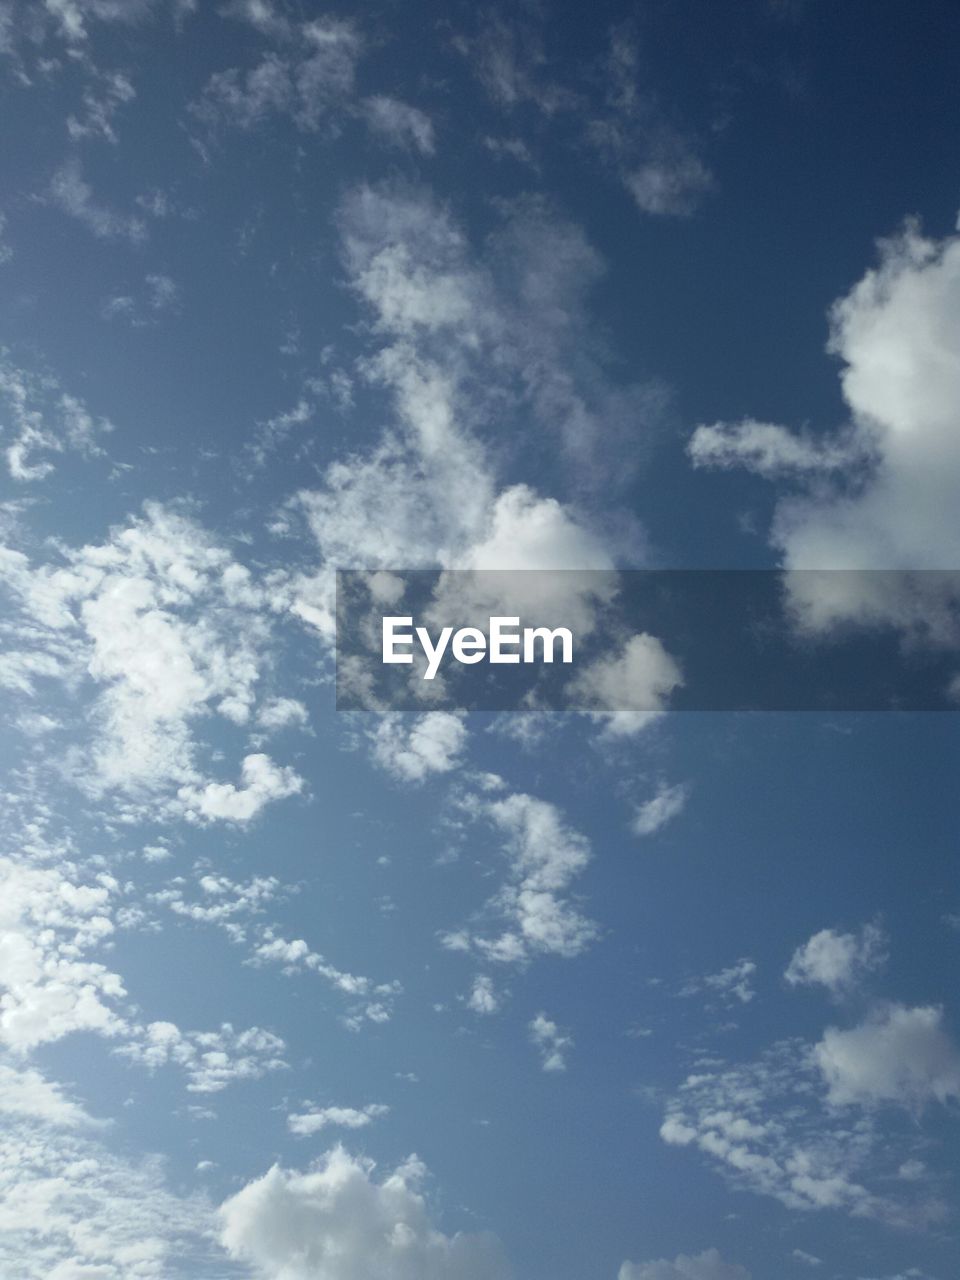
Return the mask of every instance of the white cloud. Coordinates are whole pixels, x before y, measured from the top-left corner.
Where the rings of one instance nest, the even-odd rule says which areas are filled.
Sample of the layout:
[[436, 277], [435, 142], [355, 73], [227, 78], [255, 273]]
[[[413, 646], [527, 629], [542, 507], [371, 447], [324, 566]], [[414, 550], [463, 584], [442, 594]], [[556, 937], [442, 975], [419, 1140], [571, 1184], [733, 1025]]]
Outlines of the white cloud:
[[486, 906], [486, 913], [505, 919], [508, 927], [492, 937], [477, 930], [461, 930], [443, 937], [447, 949], [477, 949], [486, 959], [502, 963], [525, 963], [537, 955], [552, 954], [569, 957], [579, 954], [596, 935], [596, 927], [568, 902], [565, 896], [575, 878], [585, 869], [591, 855], [589, 843], [583, 835], [566, 825], [555, 806], [531, 796], [519, 793], [500, 798], [474, 796], [463, 800], [465, 813], [487, 820], [506, 837], [505, 852], [509, 861], [507, 879]]
[[706, 992], [714, 992], [725, 1001], [735, 1000], [742, 1004], [750, 1003], [756, 997], [752, 982], [758, 966], [748, 958], [741, 958], [737, 963], [718, 972], [694, 979], [686, 983], [679, 993], [683, 997], [688, 997]]
[[93, 1031], [106, 1036], [117, 1036], [126, 1024], [115, 1006], [126, 994], [120, 977], [86, 955], [111, 937], [114, 929], [109, 906], [118, 885], [106, 874], [87, 884], [63, 870], [31, 866], [6, 858], [0, 860], [0, 1042], [20, 1053], [78, 1031]]
[[5, 238], [7, 230], [7, 216], [0, 210], [0, 265], [10, 261], [14, 256], [12, 247], [8, 243]]
[[248, 821], [270, 801], [297, 793], [303, 783], [293, 771], [256, 752], [241, 761], [241, 786], [208, 780], [197, 765], [201, 747], [195, 733], [212, 712], [235, 724], [245, 724], [253, 709], [260, 670], [266, 664], [271, 634], [270, 611], [276, 603], [241, 565], [199, 525], [175, 509], [148, 503], [143, 516], [114, 529], [104, 544], [54, 551], [60, 562], [33, 567], [19, 551], [0, 556], [0, 571], [20, 605], [22, 648], [10, 651], [22, 660], [9, 677], [28, 685], [32, 673], [56, 675], [95, 698], [88, 712], [94, 738], [88, 750], [75, 750], [68, 763], [76, 781], [95, 796], [117, 793], [128, 815], [148, 807], [153, 815]]
[[430, 117], [419, 109], [389, 96], [377, 95], [364, 100], [363, 109], [371, 130], [399, 146], [411, 147], [426, 156], [433, 155], [435, 147], [434, 127]]
[[96, 237], [106, 239], [126, 239], [136, 243], [143, 241], [147, 235], [146, 224], [137, 216], [121, 214], [96, 200], [93, 189], [83, 176], [79, 159], [74, 156], [67, 160], [53, 176], [48, 191], [48, 198], [55, 206], [87, 227]]
[[105, 299], [100, 312], [106, 320], [123, 319], [137, 329], [156, 324], [163, 313], [178, 310], [180, 301], [180, 286], [170, 277], [161, 273], [148, 273], [144, 278], [144, 287], [139, 298], [129, 294], [114, 294]]
[[833, 929], [821, 930], [795, 951], [784, 976], [791, 986], [821, 984], [835, 995], [848, 991], [858, 985], [865, 975], [881, 967], [886, 959], [884, 932], [875, 924], [866, 924], [858, 934], [841, 933]]
[[934, 1100], [944, 1104], [960, 1097], [960, 1052], [943, 1027], [943, 1010], [937, 1007], [892, 1004], [874, 1012], [866, 1021], [848, 1031], [829, 1027], [815, 1050], [816, 1061], [828, 1087], [830, 1100], [836, 1105], [894, 1103], [916, 1111]]
[[207, 782], [203, 787], [191, 785], [180, 788], [178, 794], [184, 805], [185, 815], [189, 818], [245, 823], [258, 815], [268, 803], [300, 793], [304, 784], [303, 780], [291, 767], [279, 767], [265, 754], [258, 753], [245, 756], [241, 764], [242, 785], [238, 787], [230, 783]]
[[262, 33], [284, 38], [291, 34], [289, 22], [271, 0], [231, 0], [220, 10], [224, 15], [249, 24]]
[[447, 1236], [433, 1224], [420, 1187], [426, 1172], [415, 1156], [377, 1182], [372, 1162], [351, 1157], [342, 1147], [335, 1147], [309, 1172], [286, 1171], [276, 1166], [225, 1202], [221, 1208], [222, 1239], [231, 1256], [249, 1263], [270, 1280], [361, 1280], [388, 1276], [393, 1280], [499, 1280], [508, 1274], [496, 1241], [488, 1236], [459, 1234]]
[[118, 143], [112, 121], [119, 108], [136, 98], [136, 92], [128, 77], [121, 72], [95, 73], [97, 88], [89, 85], [83, 92], [83, 113], [81, 117], [71, 114], [67, 119], [67, 131], [72, 140], [80, 141], [92, 138], [101, 138], [113, 144]]
[[683, 784], [668, 785], [661, 784], [652, 798], [638, 806], [631, 824], [632, 831], [638, 836], [646, 837], [654, 834], [680, 814], [685, 807], [689, 796], [689, 788]]
[[299, 1136], [309, 1136], [329, 1127], [339, 1127], [351, 1129], [363, 1128], [389, 1113], [390, 1108], [382, 1104], [369, 1104], [360, 1109], [334, 1106], [289, 1115], [287, 1122], [290, 1131]]
[[244, 882], [235, 882], [222, 875], [205, 874], [197, 881], [202, 894], [198, 901], [188, 900], [184, 894], [182, 878], [178, 877], [171, 885], [151, 895], [151, 900], [158, 905], [165, 906], [179, 917], [216, 925], [224, 929], [234, 942], [246, 941], [249, 918], [263, 913], [265, 906], [277, 897], [281, 890], [280, 882], [274, 877], [254, 877]]
[[812, 1267], [818, 1267], [823, 1265], [822, 1259], [796, 1247], [792, 1252], [791, 1257], [807, 1266]]
[[255, 1026], [239, 1032], [228, 1022], [213, 1031], [182, 1031], [172, 1022], [155, 1021], [138, 1030], [138, 1034], [116, 1051], [122, 1055], [152, 1070], [171, 1063], [180, 1067], [188, 1077], [187, 1089], [192, 1092], [207, 1093], [219, 1092], [236, 1080], [258, 1079], [268, 1072], [285, 1068], [287, 1064], [281, 1056], [285, 1048], [284, 1041], [270, 1032]]
[[547, 1017], [545, 1013], [541, 1012], [528, 1024], [530, 1039], [541, 1055], [542, 1069], [546, 1072], [560, 1072], [566, 1070], [566, 1055], [573, 1046], [572, 1038], [560, 1029], [556, 1023]]
[[297, 128], [311, 133], [331, 124], [331, 114], [350, 104], [353, 95], [356, 66], [363, 49], [363, 39], [353, 22], [327, 15], [305, 22], [294, 29], [269, 6], [260, 3], [233, 6], [264, 33], [279, 40], [279, 48], [265, 53], [258, 63], [250, 69], [233, 68], [213, 74], [192, 109], [196, 117], [210, 127], [227, 126], [249, 130], [274, 116], [286, 116]]
[[643, 1263], [623, 1262], [618, 1275], [618, 1280], [750, 1280], [750, 1273], [740, 1265], [725, 1263], [716, 1249], [709, 1249], [696, 1256], [680, 1255], [671, 1262], [664, 1259]]
[[685, 216], [693, 212], [703, 195], [711, 190], [714, 184], [711, 172], [699, 157], [691, 152], [688, 142], [672, 139], [660, 145], [662, 157], [649, 160], [622, 173], [622, 181], [640, 209], [648, 214], [666, 216]]
[[621, 28], [613, 33], [606, 67], [607, 77], [606, 113], [591, 120], [587, 129], [587, 140], [613, 168], [641, 211], [652, 216], [686, 217], [693, 213], [702, 199], [714, 186], [714, 179], [693, 138], [669, 126], [652, 95], [642, 93], [640, 87], [645, 77], [640, 65], [636, 42]]
[[617, 656], [597, 658], [580, 668], [567, 687], [567, 694], [575, 708], [602, 716], [607, 733], [617, 736], [629, 736], [641, 731], [665, 711], [671, 693], [683, 684], [683, 676], [677, 663], [656, 637], [643, 633], [629, 638]]
[[35, 1069], [19, 1069], [0, 1062], [0, 1112], [7, 1117], [28, 1117], [48, 1124], [66, 1128], [89, 1127], [96, 1123], [79, 1104], [66, 1097], [60, 1085], [46, 1079]]
[[893, 1224], [918, 1226], [943, 1219], [944, 1206], [920, 1185], [897, 1181], [897, 1170], [921, 1136], [883, 1125], [878, 1113], [839, 1114], [810, 1045], [798, 1040], [781, 1041], [752, 1062], [730, 1065], [714, 1059], [693, 1072], [667, 1104], [659, 1136], [671, 1147], [696, 1149], [736, 1188], [775, 1198], [792, 1210], [837, 1210], [858, 1218], [880, 1219]]
[[461, 717], [445, 712], [434, 711], [415, 718], [395, 713], [383, 717], [370, 735], [375, 762], [395, 777], [405, 782], [420, 783], [432, 774], [445, 774], [458, 767], [468, 734]]
[[471, 1011], [480, 1015], [491, 1015], [497, 1012], [500, 1007], [501, 999], [488, 975], [478, 975], [475, 979], [469, 996], [467, 1000], [467, 1006]]
[[547, 60], [539, 32], [531, 25], [515, 19], [511, 21], [490, 10], [477, 10], [482, 27], [475, 37], [459, 35], [454, 39], [454, 47], [469, 60], [471, 68], [493, 101], [509, 111], [522, 103], [532, 103], [548, 117], [562, 108], [576, 105], [576, 95], [565, 89], [545, 74]]
[[5, 349], [0, 349], [0, 398], [6, 406], [9, 418], [4, 428], [4, 454], [9, 472], [14, 481], [40, 481], [55, 468], [49, 456], [34, 458], [36, 454], [47, 455], [73, 451], [89, 458], [103, 453], [96, 437], [112, 430], [112, 424], [104, 419], [95, 420], [81, 400], [64, 392], [53, 377], [36, 375], [16, 366]]
[[[645, 426], [661, 413], [660, 391], [643, 386], [615, 387], [593, 355], [585, 296], [603, 267], [579, 229], [558, 219], [542, 202], [530, 200], [503, 207], [501, 226], [483, 254], [475, 254], [449, 212], [418, 191], [360, 186], [343, 201], [340, 222], [345, 267], [356, 294], [367, 309], [376, 350], [359, 368], [369, 384], [386, 389], [392, 400], [394, 424], [372, 448], [329, 466], [321, 488], [301, 493], [298, 499], [326, 564], [368, 568], [611, 568], [614, 553], [579, 505], [544, 496], [523, 483], [501, 484], [480, 435], [489, 415], [537, 429], [549, 441], [558, 441], [580, 487], [605, 493], [625, 477], [622, 458], [640, 459]], [[331, 628], [333, 585], [329, 577], [304, 580], [300, 613], [329, 635]], [[629, 554], [638, 554], [640, 536], [628, 519], [615, 540]], [[605, 464], [612, 451], [619, 459], [615, 475]], [[390, 510], [389, 527], [370, 514]]]
[[0, 1132], [0, 1273], [23, 1280], [166, 1280], [180, 1272], [181, 1259], [188, 1257], [208, 1275], [219, 1274], [223, 1257], [211, 1246], [212, 1211], [199, 1197], [173, 1195], [165, 1185], [161, 1162], [156, 1157], [135, 1161], [115, 1154], [70, 1124], [72, 1117], [47, 1115], [39, 1121], [25, 1116], [9, 1119]]
[[256, 720], [258, 725], [269, 732], [291, 727], [305, 727], [309, 722], [309, 713], [303, 703], [296, 699], [285, 697], [276, 697], [267, 701], [258, 709]]
[[782, 426], [749, 419], [736, 423], [718, 423], [698, 426], [690, 439], [688, 451], [695, 466], [728, 469], [739, 467], [770, 479], [796, 475], [802, 476], [839, 470], [869, 459], [869, 441], [857, 437], [818, 439], [810, 434], [793, 432]]
[[[81, 42], [88, 38], [87, 20], [107, 22], [135, 23], [151, 16], [165, 4], [167, 0], [43, 0], [43, 7], [59, 27], [60, 34], [69, 42]], [[184, 6], [181, 0], [173, 0], [174, 8], [182, 10]]]
[[[841, 386], [852, 420], [834, 435], [793, 434], [781, 427], [752, 422], [703, 426], [694, 434], [690, 449], [695, 465], [729, 466], [738, 461], [766, 475], [813, 473], [814, 482], [779, 500], [770, 536], [788, 569], [955, 569], [960, 541], [960, 518], [954, 497], [960, 480], [960, 447], [956, 430], [956, 408], [960, 398], [960, 237], [930, 240], [911, 221], [899, 235], [880, 243], [880, 261], [830, 311], [829, 351], [842, 360]], [[843, 622], [886, 623], [917, 633], [933, 629], [946, 607], [956, 611], [957, 583], [914, 575], [898, 582], [861, 573], [833, 583], [796, 573], [787, 580], [799, 622], [818, 630]], [[827, 469], [839, 471], [835, 483], [818, 474]]]
[[268, 927], [262, 931], [261, 940], [254, 949], [248, 962], [253, 965], [280, 964], [284, 972], [291, 975], [299, 971], [314, 972], [353, 1002], [343, 1020], [349, 1030], [358, 1031], [365, 1022], [379, 1024], [391, 1020], [394, 1000], [402, 991], [399, 981], [376, 983], [367, 977], [346, 972], [333, 965], [322, 955], [313, 951], [303, 939], [286, 939], [278, 935], [275, 929]]

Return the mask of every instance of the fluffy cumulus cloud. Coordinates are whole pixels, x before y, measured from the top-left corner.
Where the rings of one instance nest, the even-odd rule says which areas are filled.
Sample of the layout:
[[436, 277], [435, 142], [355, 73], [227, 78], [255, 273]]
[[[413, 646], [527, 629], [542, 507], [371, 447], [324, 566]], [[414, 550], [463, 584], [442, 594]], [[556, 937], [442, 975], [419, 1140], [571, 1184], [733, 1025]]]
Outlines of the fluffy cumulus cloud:
[[886, 960], [885, 937], [878, 924], [867, 924], [857, 934], [843, 933], [833, 929], [820, 930], [794, 952], [784, 976], [790, 985], [822, 985], [833, 994], [842, 994], [855, 988], [867, 974], [881, 967]]
[[945, 1029], [942, 1009], [931, 1006], [910, 1007], [894, 1004], [877, 1010], [861, 1024], [849, 1030], [828, 1028], [815, 1050], [816, 1061], [828, 1086], [830, 1100], [837, 1105], [894, 1103], [915, 1110], [935, 1101], [943, 1103], [960, 1098], [960, 1051]]
[[581, 668], [568, 686], [569, 696], [576, 707], [601, 717], [608, 733], [618, 736], [631, 735], [642, 730], [665, 710], [672, 692], [683, 684], [683, 676], [677, 663], [657, 637], [642, 633], [629, 638], [618, 654], [597, 658]]
[[271, 609], [283, 607], [195, 521], [175, 510], [154, 505], [112, 532], [105, 543], [60, 551], [59, 561], [33, 567], [23, 553], [9, 549], [0, 559], [0, 572], [18, 606], [19, 621], [14, 632], [20, 643], [5, 656], [7, 682], [29, 694], [39, 676], [52, 676], [91, 695], [88, 713], [94, 736], [88, 748], [76, 751], [69, 764], [76, 782], [94, 795], [116, 794], [133, 814], [147, 808], [156, 816], [192, 815], [198, 818], [248, 822], [270, 801], [294, 794], [303, 786], [297, 775], [259, 752], [244, 757], [240, 785], [207, 779], [200, 766], [201, 744], [194, 732], [213, 714], [229, 724], [244, 725], [252, 718], [269, 639]]
[[[956, 408], [960, 398], [960, 236], [934, 241], [909, 222], [900, 234], [880, 243], [880, 261], [831, 309], [829, 350], [842, 361], [841, 384], [851, 421], [837, 433], [814, 436], [754, 421], [699, 426], [690, 442], [690, 456], [698, 466], [744, 466], [766, 476], [794, 478], [794, 490], [779, 499], [770, 536], [788, 569], [955, 570], [960, 542], [960, 517], [955, 497], [960, 478], [960, 437], [956, 429]], [[797, 613], [806, 624], [821, 629], [846, 620], [890, 623], [909, 631], [938, 631], [936, 619], [947, 612], [951, 637], [956, 635], [957, 581], [914, 576], [892, 581], [862, 573], [832, 584], [797, 573], [789, 580]]]
[[201, 787], [189, 785], [180, 789], [178, 794], [184, 804], [186, 816], [209, 820], [221, 819], [237, 823], [249, 822], [270, 802], [297, 794], [303, 788], [303, 780], [291, 767], [279, 767], [265, 754], [257, 753], [244, 757], [241, 766], [241, 785], [210, 782]]
[[432, 775], [449, 773], [458, 766], [467, 741], [467, 730], [461, 717], [445, 712], [434, 711], [415, 718], [396, 713], [382, 717], [375, 729], [371, 731], [372, 757], [377, 764], [398, 779], [406, 782], [419, 783]]
[[478, 929], [460, 930], [444, 937], [446, 947], [456, 950], [475, 950], [487, 959], [502, 963], [523, 963], [539, 955], [550, 954], [569, 957], [579, 954], [595, 936], [595, 926], [574, 907], [567, 895], [573, 881], [586, 868], [592, 854], [586, 837], [568, 826], [555, 805], [520, 793], [502, 797], [471, 797], [464, 801], [464, 812], [487, 822], [506, 837], [507, 879], [485, 908], [485, 914], [504, 919], [507, 926], [492, 935]]
[[709, 1249], [696, 1256], [680, 1255], [672, 1261], [663, 1259], [644, 1263], [624, 1262], [618, 1274], [618, 1280], [750, 1280], [750, 1273], [740, 1265], [725, 1262], [716, 1249]]
[[231, 1256], [252, 1265], [257, 1273], [272, 1280], [426, 1280], [504, 1280], [508, 1273], [495, 1239], [480, 1235], [443, 1233], [433, 1222], [421, 1188], [426, 1170], [414, 1156], [378, 1181], [373, 1162], [355, 1158], [338, 1146], [307, 1172], [288, 1171], [276, 1166], [225, 1202], [221, 1208], [222, 1240]]

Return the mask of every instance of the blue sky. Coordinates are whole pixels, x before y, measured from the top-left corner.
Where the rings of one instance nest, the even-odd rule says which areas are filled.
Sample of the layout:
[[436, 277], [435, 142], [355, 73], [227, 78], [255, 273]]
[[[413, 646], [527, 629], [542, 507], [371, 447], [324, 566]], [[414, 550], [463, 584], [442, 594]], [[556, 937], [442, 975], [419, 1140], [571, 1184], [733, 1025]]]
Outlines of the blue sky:
[[943, 664], [957, 648], [958, 593], [951, 582], [910, 571], [956, 568], [960, 536], [959, 9], [945, 2], [775, 0], [316, 7], [311, 0], [0, 0], [0, 396], [3, 761], [0, 873], [0, 1275], [11, 1280], [800, 1280], [947, 1280], [956, 1274], [960, 1028], [955, 993], [960, 907], [956, 876], [958, 730], [954, 713], [679, 713], [633, 700], [651, 650], [626, 647], [590, 714], [335, 711], [333, 588], [335, 569], [901, 569], [895, 588], [853, 574], [829, 597], [792, 582], [788, 623], [802, 642], [891, 641]]

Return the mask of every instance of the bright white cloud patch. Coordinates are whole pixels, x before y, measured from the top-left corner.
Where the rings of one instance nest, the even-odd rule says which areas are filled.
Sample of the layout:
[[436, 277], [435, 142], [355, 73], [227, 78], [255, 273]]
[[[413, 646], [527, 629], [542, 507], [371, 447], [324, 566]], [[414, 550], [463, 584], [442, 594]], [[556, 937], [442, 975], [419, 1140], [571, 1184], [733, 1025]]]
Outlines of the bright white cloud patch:
[[108, 874], [88, 883], [57, 869], [30, 866], [7, 858], [0, 860], [0, 1042], [21, 1053], [81, 1030], [111, 1036], [121, 1033], [125, 1024], [117, 1004], [126, 994], [121, 978], [97, 960], [88, 957], [114, 933], [111, 899], [119, 886]]
[[265, 754], [257, 753], [244, 757], [241, 766], [242, 785], [208, 782], [204, 787], [188, 786], [181, 788], [178, 794], [184, 804], [186, 816], [210, 820], [220, 819], [238, 823], [250, 821], [270, 802], [297, 794], [304, 786], [303, 780], [291, 767], [279, 767]]
[[467, 739], [467, 729], [461, 717], [445, 712], [429, 712], [416, 718], [396, 713], [382, 717], [371, 735], [374, 761], [400, 781], [419, 783], [432, 775], [448, 773], [459, 765]]
[[45, 1116], [43, 1122], [15, 1117], [7, 1120], [0, 1135], [0, 1273], [21, 1280], [170, 1280], [190, 1258], [208, 1275], [217, 1274], [222, 1260], [212, 1242], [213, 1213], [201, 1197], [173, 1195], [165, 1184], [161, 1162], [155, 1157], [136, 1161], [118, 1156], [99, 1143], [69, 1127], [69, 1117]]
[[60, 1086], [46, 1079], [37, 1071], [30, 1068], [21, 1070], [0, 1062], [0, 1113], [7, 1117], [29, 1118], [64, 1128], [90, 1127], [96, 1124], [81, 1106], [67, 1097]]
[[258, 1079], [268, 1072], [285, 1068], [287, 1064], [281, 1056], [285, 1048], [284, 1042], [273, 1033], [254, 1027], [237, 1032], [229, 1022], [210, 1032], [183, 1032], [173, 1023], [158, 1020], [139, 1030], [137, 1037], [119, 1049], [119, 1053], [152, 1070], [170, 1063], [177, 1065], [187, 1074], [187, 1090], [198, 1093], [216, 1093], [237, 1080]]
[[886, 960], [885, 937], [878, 925], [868, 923], [858, 934], [842, 933], [833, 929], [822, 929], [796, 950], [784, 975], [790, 985], [822, 985], [835, 995], [851, 990], [869, 973], [881, 967]]
[[296, 794], [304, 784], [294, 771], [257, 752], [242, 759], [240, 785], [209, 780], [200, 769], [201, 745], [194, 733], [212, 713], [235, 725], [249, 721], [271, 634], [270, 607], [277, 602], [196, 522], [175, 510], [148, 503], [143, 516], [113, 530], [106, 543], [62, 551], [60, 562], [33, 567], [22, 553], [9, 550], [0, 561], [0, 571], [20, 607], [22, 645], [7, 655], [9, 682], [29, 690], [34, 679], [47, 674], [94, 693], [90, 716], [94, 732], [90, 750], [76, 752], [70, 763], [75, 780], [94, 795], [117, 792], [130, 813], [148, 806], [154, 814], [247, 822], [271, 801]]
[[225, 1202], [220, 1209], [223, 1241], [231, 1256], [254, 1265], [258, 1273], [273, 1280], [370, 1280], [374, 1277], [388, 1277], [392, 1280], [499, 1280], [508, 1274], [495, 1240], [483, 1235], [445, 1234], [434, 1225], [420, 1187], [426, 1171], [415, 1156], [377, 1182], [373, 1163], [350, 1156], [342, 1147], [335, 1147], [309, 1172], [288, 1171], [276, 1166]]
[[[852, 422], [837, 434], [815, 437], [752, 421], [699, 427], [691, 439], [690, 452], [695, 465], [724, 467], [739, 463], [768, 476], [839, 471], [837, 483], [821, 482], [779, 500], [771, 534], [787, 568], [911, 569], [955, 569], [960, 548], [960, 517], [955, 497], [960, 481], [960, 438], [955, 425], [960, 397], [960, 238], [954, 235], [939, 241], [924, 237], [911, 221], [900, 234], [880, 243], [880, 263], [831, 308], [829, 350], [843, 361], [841, 384]], [[827, 592], [823, 583], [800, 575], [788, 582], [799, 618], [809, 627], [822, 628], [850, 619], [924, 631], [942, 611], [946, 599], [956, 600], [957, 586], [920, 579], [895, 587], [860, 576]]]
[[816, 1060], [827, 1084], [831, 1101], [837, 1105], [893, 1103], [916, 1110], [933, 1101], [945, 1103], [960, 1096], [960, 1051], [944, 1029], [942, 1009], [930, 1006], [908, 1007], [894, 1003], [874, 1013], [860, 1025], [849, 1030], [829, 1028], [815, 1049]]
[[665, 711], [671, 693], [684, 682], [677, 663], [656, 637], [643, 633], [629, 638], [618, 656], [599, 658], [580, 668], [567, 687], [573, 706], [603, 717], [607, 732], [617, 736], [629, 736], [642, 730]]
[[332, 1106], [289, 1115], [287, 1120], [288, 1130], [299, 1136], [309, 1136], [329, 1127], [338, 1127], [350, 1129], [364, 1128], [377, 1119], [389, 1113], [390, 1108], [382, 1104], [369, 1104], [360, 1109], [337, 1106]]

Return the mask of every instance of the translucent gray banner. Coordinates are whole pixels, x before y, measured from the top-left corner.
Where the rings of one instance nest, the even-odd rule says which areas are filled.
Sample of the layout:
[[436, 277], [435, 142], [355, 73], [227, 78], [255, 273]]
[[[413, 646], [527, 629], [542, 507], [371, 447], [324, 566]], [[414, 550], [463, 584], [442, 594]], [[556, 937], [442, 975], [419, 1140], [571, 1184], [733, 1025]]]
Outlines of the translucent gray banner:
[[342, 570], [337, 572], [336, 699], [340, 710], [557, 710], [625, 718], [647, 716], [667, 710], [804, 711], [948, 710], [960, 707], [960, 571], [826, 570], [767, 571], [608, 570]]

